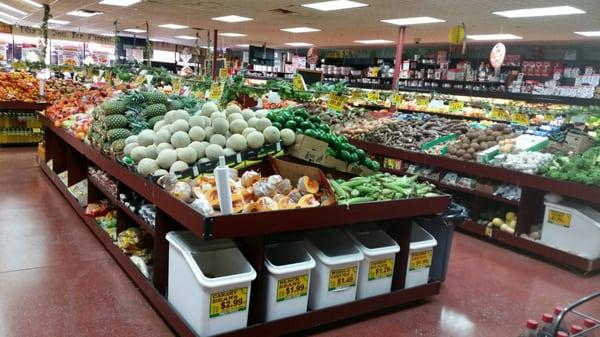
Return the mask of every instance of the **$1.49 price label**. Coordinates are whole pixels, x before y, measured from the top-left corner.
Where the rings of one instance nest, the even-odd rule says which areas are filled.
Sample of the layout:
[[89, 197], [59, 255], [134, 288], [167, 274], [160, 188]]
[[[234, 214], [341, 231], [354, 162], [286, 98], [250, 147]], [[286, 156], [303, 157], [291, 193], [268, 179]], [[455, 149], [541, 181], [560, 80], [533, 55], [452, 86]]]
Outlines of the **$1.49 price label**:
[[209, 317], [212, 318], [246, 310], [247, 306], [248, 292], [248, 288], [244, 287], [211, 294], [210, 299], [210, 308]]
[[352, 287], [356, 285], [357, 273], [357, 266], [353, 267], [335, 270], [330, 271], [329, 280], [329, 285], [328, 290], [333, 291], [347, 288]]
[[570, 227], [571, 223], [571, 214], [554, 210], [553, 211], [552, 209], [548, 211], [548, 222], [561, 226], [568, 228]]
[[392, 277], [393, 273], [394, 261], [393, 259], [387, 259], [383, 260], [370, 262], [369, 267], [368, 276], [368, 280], [370, 281], [385, 278]]
[[427, 250], [423, 251], [419, 251], [411, 253], [409, 267], [410, 271], [418, 270], [430, 267], [432, 262], [432, 256], [433, 250]]
[[277, 302], [279, 302], [299, 297], [306, 296], [308, 293], [308, 274], [307, 274], [279, 280], [277, 286]]

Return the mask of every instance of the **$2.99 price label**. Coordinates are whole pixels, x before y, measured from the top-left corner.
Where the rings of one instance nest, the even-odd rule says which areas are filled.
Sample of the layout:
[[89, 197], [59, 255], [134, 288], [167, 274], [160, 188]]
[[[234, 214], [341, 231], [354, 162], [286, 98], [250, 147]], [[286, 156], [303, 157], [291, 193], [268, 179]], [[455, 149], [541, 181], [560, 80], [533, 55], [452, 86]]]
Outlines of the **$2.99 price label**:
[[335, 270], [330, 271], [329, 280], [329, 285], [328, 290], [330, 291], [343, 289], [355, 286], [357, 277], [357, 266], [348, 268]]
[[393, 273], [394, 262], [393, 259], [387, 259], [383, 260], [370, 262], [369, 266], [368, 277], [368, 281], [375, 280], [385, 278], [392, 277]]
[[248, 292], [248, 288], [244, 287], [211, 294], [210, 299], [210, 308], [209, 317], [212, 318], [246, 310], [247, 306]]
[[418, 270], [430, 267], [432, 262], [432, 256], [433, 250], [427, 250], [423, 251], [419, 251], [411, 253], [409, 267], [410, 271]]
[[277, 302], [279, 302], [299, 297], [306, 296], [308, 293], [308, 274], [307, 274], [279, 280], [277, 286]]

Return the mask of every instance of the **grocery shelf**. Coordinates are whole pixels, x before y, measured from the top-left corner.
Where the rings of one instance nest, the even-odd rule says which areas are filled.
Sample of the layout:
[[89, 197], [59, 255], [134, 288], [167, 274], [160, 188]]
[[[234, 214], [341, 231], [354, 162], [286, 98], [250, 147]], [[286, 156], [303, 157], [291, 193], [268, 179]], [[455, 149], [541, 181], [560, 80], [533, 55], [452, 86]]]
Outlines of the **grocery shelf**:
[[487, 240], [492, 242], [501, 244], [530, 254], [547, 260], [551, 262], [562, 264], [573, 267], [580, 271], [587, 273], [600, 269], [600, 259], [591, 260], [551, 247], [530, 239], [527, 239], [508, 233], [502, 231], [497, 228], [493, 228], [491, 232], [491, 236], [486, 235], [485, 230], [485, 226], [476, 223], [470, 220], [466, 220], [462, 225], [458, 225], [457, 228], [462, 231]]

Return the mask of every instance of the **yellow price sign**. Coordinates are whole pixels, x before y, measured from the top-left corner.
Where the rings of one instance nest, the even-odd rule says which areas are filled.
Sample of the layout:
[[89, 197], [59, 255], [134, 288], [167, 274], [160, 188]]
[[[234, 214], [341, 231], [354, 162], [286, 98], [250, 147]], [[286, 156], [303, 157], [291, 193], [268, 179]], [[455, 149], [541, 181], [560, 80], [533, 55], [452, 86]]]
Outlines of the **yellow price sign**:
[[193, 94], [196, 98], [200, 99], [204, 99], [205, 97], [205, 91], [201, 90], [197, 90], [199, 91], [195, 91]]
[[379, 100], [380, 98], [380, 92], [378, 91], [369, 91], [367, 95], [367, 100], [371, 102], [375, 102]]
[[402, 104], [403, 100], [403, 95], [396, 92], [391, 95], [391, 103], [396, 106]]
[[368, 277], [368, 281], [392, 277], [393, 273], [394, 263], [394, 259], [387, 259], [383, 260], [370, 262], [369, 266]]
[[247, 309], [248, 293], [248, 287], [244, 287], [211, 294], [210, 299], [210, 306], [209, 317], [212, 318], [246, 310]]
[[293, 82], [294, 90], [299, 91], [305, 91], [307, 90], [305, 82], [302, 75], [297, 73], [293, 75]]
[[307, 273], [303, 275], [301, 275], [289, 278], [279, 280], [277, 287], [277, 296], [276, 301], [279, 302], [299, 297], [307, 296], [308, 292], [308, 282], [309, 278]]
[[508, 120], [509, 116], [509, 113], [503, 109], [499, 108], [493, 108], [491, 111], [491, 118], [497, 120]]
[[220, 100], [222, 96], [224, 88], [224, 84], [219, 82], [213, 82], [211, 85], [209, 97], [210, 100]]
[[330, 110], [338, 112], [342, 112], [345, 104], [346, 99], [342, 96], [335, 93], [331, 93], [328, 95], [327, 108]]
[[550, 122], [555, 120], [555, 116], [552, 114], [545, 114], [544, 117], [544, 119], [546, 122]]
[[464, 102], [462, 101], [453, 101], [449, 103], [449, 111], [452, 112], [462, 112], [462, 111], [464, 108]]
[[427, 107], [429, 104], [429, 98], [430, 97], [426, 96], [419, 95], [418, 97], [417, 95], [416, 102], [418, 106], [420, 106]]
[[571, 214], [554, 210], [550, 209], [548, 213], [548, 222], [561, 226], [568, 228], [570, 227], [571, 223]]
[[515, 114], [512, 114], [511, 117], [511, 122], [516, 124], [525, 125], [529, 125], [529, 118], [527, 114], [524, 114], [519, 113]]
[[329, 283], [328, 290], [331, 291], [343, 289], [355, 286], [357, 281], [357, 266], [353, 267], [335, 270], [330, 271], [329, 279]]
[[172, 85], [173, 83], [172, 89], [174, 94], [179, 95], [181, 88], [181, 82], [182, 82], [180, 78], [173, 78], [172, 81]]
[[139, 86], [143, 84], [146, 81], [145, 76], [141, 75], [139, 75], [134, 79], [133, 83], [135, 86]]
[[228, 76], [228, 69], [226, 68], [220, 68], [219, 71], [219, 78], [223, 80], [227, 78]]
[[409, 267], [410, 271], [418, 270], [431, 267], [433, 250], [429, 249], [431, 250], [419, 251], [411, 253]]
[[353, 90], [351, 94], [350, 100], [353, 101], [357, 101], [363, 98], [364, 96], [362, 91], [360, 90]]

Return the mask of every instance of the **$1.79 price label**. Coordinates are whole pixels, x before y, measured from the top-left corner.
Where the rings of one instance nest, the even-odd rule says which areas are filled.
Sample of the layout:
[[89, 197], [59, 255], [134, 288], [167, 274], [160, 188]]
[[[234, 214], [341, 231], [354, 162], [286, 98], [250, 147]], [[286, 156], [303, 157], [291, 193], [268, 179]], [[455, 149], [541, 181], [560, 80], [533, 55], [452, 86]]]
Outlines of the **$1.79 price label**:
[[328, 290], [331, 291], [343, 289], [355, 286], [357, 277], [357, 266], [348, 268], [335, 270], [330, 271], [329, 280], [329, 285]]
[[383, 260], [370, 262], [369, 267], [368, 276], [368, 280], [370, 281], [385, 278], [392, 277], [393, 273], [393, 269], [394, 263], [393, 259], [387, 259]]
[[432, 256], [433, 250], [427, 250], [423, 251], [419, 251], [411, 253], [409, 267], [410, 271], [423, 269], [431, 267], [432, 261]]
[[210, 299], [210, 308], [209, 317], [212, 318], [246, 310], [247, 306], [248, 292], [248, 288], [244, 287], [211, 294]]
[[308, 274], [307, 274], [279, 280], [277, 286], [277, 302], [279, 302], [299, 297], [306, 296], [308, 293]]

